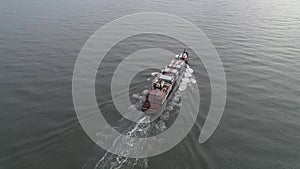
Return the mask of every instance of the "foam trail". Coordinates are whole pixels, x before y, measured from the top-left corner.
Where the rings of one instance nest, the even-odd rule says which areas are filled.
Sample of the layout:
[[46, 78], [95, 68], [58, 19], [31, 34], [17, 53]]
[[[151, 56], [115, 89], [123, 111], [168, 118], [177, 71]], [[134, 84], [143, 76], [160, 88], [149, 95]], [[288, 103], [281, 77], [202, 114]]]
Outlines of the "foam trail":
[[[147, 168], [148, 164], [148, 159], [146, 158], [143, 159], [133, 158], [124, 157], [112, 154], [107, 152], [97, 163], [95, 167], [95, 169], [108, 169], [106, 168], [113, 169], [120, 169], [118, 168], [126, 169], [130, 169], [136, 166], [140, 168]], [[139, 120], [139, 122], [134, 125], [131, 130], [130, 130], [125, 134], [131, 137], [136, 137], [140, 135], [146, 135], [148, 131], [149, 125], [151, 124], [147, 123], [150, 119], [146, 116]], [[128, 150], [130, 149], [134, 149], [134, 145], [137, 144], [141, 144], [143, 143], [135, 143], [130, 140], [125, 139], [121, 139], [121, 137], [118, 137], [114, 142], [112, 148], [118, 151], [123, 153], [125, 155]], [[127, 144], [122, 144], [125, 143]]]
[[[171, 101], [167, 103], [166, 109], [162, 114], [160, 118], [153, 123], [149, 123], [150, 117], [148, 116], [141, 117], [141, 118], [135, 125], [131, 126], [129, 130], [126, 134], [131, 137], [145, 137], [149, 136], [154, 133], [163, 132], [168, 129], [166, 122], [168, 122], [173, 114], [179, 113], [181, 106], [181, 98], [182, 94], [188, 87], [192, 83], [196, 83], [196, 80], [192, 76], [193, 71], [188, 65], [183, 78], [179, 86], [178, 91], [176, 91]], [[94, 168], [95, 169], [131, 169], [135, 167], [142, 168], [148, 168], [148, 158], [130, 158], [116, 155], [106, 152], [102, 158], [98, 161]], [[120, 136], [120, 137], [116, 138], [111, 148], [120, 152], [125, 155], [129, 152], [135, 151], [135, 145], [137, 144], [142, 145], [147, 143], [139, 142], [133, 142], [134, 139], [124, 139]], [[143, 101], [147, 90], [145, 90], [139, 94], [134, 94], [133, 97], [141, 102]], [[150, 75], [155, 76], [158, 72], [154, 72]], [[136, 151], [140, 151], [138, 148]], [[136, 104], [132, 106], [137, 106]], [[129, 109], [129, 110], [133, 107], [130, 107]]]

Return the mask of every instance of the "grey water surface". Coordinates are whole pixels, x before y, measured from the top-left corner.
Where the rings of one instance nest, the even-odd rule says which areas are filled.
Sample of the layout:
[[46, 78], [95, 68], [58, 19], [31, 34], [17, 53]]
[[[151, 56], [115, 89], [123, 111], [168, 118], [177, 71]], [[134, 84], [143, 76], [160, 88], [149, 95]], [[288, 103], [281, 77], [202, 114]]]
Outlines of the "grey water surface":
[[[266, 168], [291, 169], [300, 169], [300, 0], [198, 0], [181, 1], [153, 0], [146, 1], [136, 0], [100, 0], [42, 0], [1, 0], [0, 5], [0, 169], [53, 169], [134, 168], [167, 169], [258, 169]], [[142, 159], [127, 159], [107, 153], [92, 142], [82, 129], [77, 119], [72, 100], [72, 75], [75, 62], [82, 47], [90, 36], [103, 25], [120, 17], [138, 12], [164, 12], [176, 15], [190, 21], [201, 29], [212, 42], [219, 54], [225, 70], [227, 82], [227, 99], [224, 114], [216, 131], [210, 139], [203, 144], [198, 144], [198, 136], [210, 104], [210, 86], [208, 77], [205, 69], [200, 61], [191, 62], [190, 65], [198, 75], [196, 80], [200, 83], [201, 105], [197, 122], [184, 140], [171, 150], [158, 156]], [[113, 50], [108, 58], [103, 71], [99, 71], [96, 81], [96, 92], [100, 107], [104, 109], [108, 121], [114, 124], [120, 122], [121, 128], [130, 127], [126, 120], [117, 121], [113, 118], [119, 118], [110, 107], [112, 101], [103, 92], [110, 85], [106, 83], [109, 77], [110, 69], [131, 50], [139, 49], [142, 44], [146, 46], [168, 44], [168, 49], [175, 53], [180, 52], [183, 46], [171, 39], [154, 35], [126, 39]], [[133, 94], [148, 84], [146, 80], [153, 69], [139, 74], [131, 84]], [[172, 125], [166, 122], [162, 125]], [[145, 130], [150, 130], [147, 125]]]

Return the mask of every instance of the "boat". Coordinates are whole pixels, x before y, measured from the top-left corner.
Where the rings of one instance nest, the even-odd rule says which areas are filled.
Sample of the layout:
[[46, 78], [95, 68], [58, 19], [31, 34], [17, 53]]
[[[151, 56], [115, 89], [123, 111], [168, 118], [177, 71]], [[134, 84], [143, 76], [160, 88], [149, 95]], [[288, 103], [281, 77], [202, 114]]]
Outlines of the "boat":
[[151, 86], [146, 95], [145, 101], [144, 102], [142, 106], [142, 110], [144, 113], [149, 115], [162, 113], [166, 105], [167, 101], [171, 96], [178, 88], [181, 81], [184, 75], [185, 70], [186, 70], [189, 59], [188, 53], [187, 53], [185, 49], [183, 52], [178, 55], [176, 55], [174, 59], [171, 60], [170, 64], [164, 67], [160, 72], [156, 74], [152, 82]]

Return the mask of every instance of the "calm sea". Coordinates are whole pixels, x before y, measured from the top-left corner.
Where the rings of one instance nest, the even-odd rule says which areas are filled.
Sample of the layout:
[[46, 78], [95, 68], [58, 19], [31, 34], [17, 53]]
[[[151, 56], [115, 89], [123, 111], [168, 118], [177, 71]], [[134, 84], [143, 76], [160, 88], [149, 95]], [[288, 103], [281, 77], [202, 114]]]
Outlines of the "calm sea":
[[[266, 168], [279, 169], [300, 169], [300, 4], [300, 0], [251, 0], [198, 0], [181, 1], [153, 0], [146, 1], [136, 0], [101, 0], [42, 0], [1, 0], [0, 7], [0, 169], [65, 169], [122, 168], [177, 169], [258, 169]], [[210, 86], [206, 71], [198, 62], [191, 63], [191, 67], [201, 67], [193, 70], [200, 76], [197, 80], [202, 82], [200, 86], [201, 102], [200, 114], [195, 125], [185, 139], [173, 149], [161, 155], [143, 159], [126, 159], [109, 154], [94, 144], [81, 128], [74, 110], [72, 98], [72, 75], [75, 62], [82, 47], [90, 36], [103, 25], [122, 16], [145, 11], [152, 12], [164, 12], [176, 15], [190, 21], [201, 29], [210, 39], [221, 57], [227, 80], [227, 100], [223, 117], [214, 135], [205, 144], [199, 144], [197, 139], [210, 103]], [[113, 51], [106, 65], [109, 68], [130, 50], [138, 49], [140, 44], [156, 41], [156, 45], [163, 44], [171, 44], [170, 48], [176, 53], [182, 49], [179, 43], [172, 43], [168, 38], [149, 35], [141, 37], [134, 37], [122, 43], [119, 48]], [[100, 93], [105, 89], [107, 75], [97, 76], [96, 85], [96, 93]], [[133, 83], [140, 86], [149, 76], [150, 70], [141, 73]], [[109, 97], [99, 94], [99, 105], [111, 104]], [[107, 108], [108, 113], [113, 111]]]

